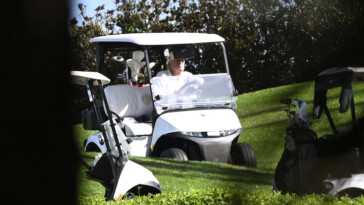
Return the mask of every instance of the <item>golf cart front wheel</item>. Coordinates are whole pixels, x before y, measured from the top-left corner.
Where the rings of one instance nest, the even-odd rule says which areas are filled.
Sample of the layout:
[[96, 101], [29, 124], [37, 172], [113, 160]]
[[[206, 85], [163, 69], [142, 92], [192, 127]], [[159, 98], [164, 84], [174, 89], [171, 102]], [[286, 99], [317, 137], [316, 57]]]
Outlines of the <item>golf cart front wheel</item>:
[[161, 153], [160, 157], [165, 158], [179, 159], [180, 160], [188, 161], [188, 158], [185, 152], [182, 150], [178, 148], [169, 148], [165, 150]]
[[256, 157], [254, 150], [251, 145], [250, 145], [246, 143], [237, 143], [232, 145], [230, 159], [231, 164], [238, 165], [240, 165], [250, 167], [255, 167], [257, 166], [257, 162]]

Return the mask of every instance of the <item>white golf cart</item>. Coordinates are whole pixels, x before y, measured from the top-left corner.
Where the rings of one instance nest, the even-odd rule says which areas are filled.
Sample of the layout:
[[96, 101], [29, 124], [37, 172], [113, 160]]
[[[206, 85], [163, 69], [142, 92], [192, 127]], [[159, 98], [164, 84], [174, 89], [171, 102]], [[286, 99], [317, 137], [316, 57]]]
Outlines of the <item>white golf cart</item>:
[[105, 199], [110, 200], [121, 199], [127, 197], [131, 198], [135, 196], [161, 193], [161, 188], [159, 182], [154, 176], [152, 172], [140, 165], [135, 163], [128, 159], [127, 152], [130, 148], [129, 143], [119, 127], [114, 120], [104, 120], [97, 103], [96, 96], [99, 96], [99, 100], [105, 103], [105, 112], [111, 115], [111, 111], [107, 105], [107, 99], [105, 96], [103, 85], [111, 82], [108, 78], [101, 74], [96, 72], [72, 71], [71, 74], [71, 80], [73, 84], [86, 86], [90, 102], [92, 102], [96, 111], [95, 116], [97, 120], [95, 125], [100, 129], [103, 137], [106, 148], [105, 152], [95, 157], [93, 166], [90, 165], [82, 159], [81, 160], [88, 170], [86, 172], [86, 178], [100, 183], [105, 189]]
[[[332, 134], [325, 134], [322, 138], [325, 142], [322, 146], [326, 151], [325, 160], [329, 162], [321, 164], [331, 173], [330, 178], [324, 179], [322, 183], [322, 192], [330, 196], [335, 195], [341, 196], [346, 195], [353, 197], [364, 196], [364, 118], [358, 119], [358, 113], [355, 108], [354, 99], [354, 93], [352, 87], [352, 82], [364, 83], [364, 67], [334, 67], [320, 73], [315, 80], [314, 111], [314, 119], [320, 118], [322, 113], [324, 112], [328, 120], [333, 132]], [[327, 105], [327, 93], [329, 89], [337, 88], [341, 86], [339, 113], [347, 112], [349, 108], [351, 109], [352, 128], [348, 130], [339, 130], [335, 122]], [[355, 96], [362, 96], [364, 92], [358, 92]], [[362, 106], [359, 102], [358, 107]]]
[[[146, 157], [151, 156], [173, 158], [184, 160], [202, 160], [242, 165], [250, 167], [256, 167], [256, 157], [253, 149], [248, 143], [238, 143], [238, 139], [243, 130], [235, 111], [236, 106], [234, 93], [236, 93], [229, 71], [228, 63], [223, 38], [215, 34], [187, 33], [141, 33], [137, 34], [125, 34], [97, 37], [90, 40], [96, 47], [96, 71], [102, 73], [115, 81], [105, 88], [105, 94], [114, 119], [130, 142], [131, 149], [128, 151], [128, 155]], [[166, 65], [169, 59], [184, 59], [186, 66], [185, 71], [191, 74], [178, 76], [157, 75], [158, 72], [168, 73]], [[88, 137], [85, 143], [85, 151], [98, 151], [105, 152], [106, 148], [102, 132], [96, 132]], [[90, 109], [83, 112], [83, 123], [85, 129], [93, 130], [97, 129], [94, 109]], [[118, 62], [118, 73], [110, 74], [116, 59]], [[125, 57], [131, 58], [124, 62]], [[106, 107], [101, 102], [100, 107]]]

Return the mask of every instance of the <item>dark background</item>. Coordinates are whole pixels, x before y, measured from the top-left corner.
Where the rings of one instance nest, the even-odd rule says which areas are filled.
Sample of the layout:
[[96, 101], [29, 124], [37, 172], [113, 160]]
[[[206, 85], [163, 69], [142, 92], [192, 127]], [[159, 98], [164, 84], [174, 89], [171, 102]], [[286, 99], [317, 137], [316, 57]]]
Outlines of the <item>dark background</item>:
[[1, 168], [2, 172], [1, 193], [3, 202], [7, 201], [11, 204], [77, 204], [76, 170], [79, 164], [75, 143], [72, 137], [71, 127], [69, 121], [69, 100], [68, 83], [69, 73], [68, 66], [69, 58], [68, 53], [67, 20], [68, 10], [67, 1], [61, 0], [52, 1], [42, 0], [27, 1], [7, 1], [2, 3], [1, 45], [2, 49], [1, 65], [2, 99], [2, 124], [2, 159]]

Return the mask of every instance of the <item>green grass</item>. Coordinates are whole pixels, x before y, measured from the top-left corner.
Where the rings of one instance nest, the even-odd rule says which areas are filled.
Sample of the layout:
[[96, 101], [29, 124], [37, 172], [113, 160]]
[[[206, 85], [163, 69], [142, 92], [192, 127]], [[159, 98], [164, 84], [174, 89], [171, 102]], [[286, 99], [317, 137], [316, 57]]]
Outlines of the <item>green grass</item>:
[[[286, 127], [288, 124], [286, 113], [282, 110], [285, 106], [279, 103], [280, 99], [287, 98], [301, 99], [306, 101], [309, 120], [313, 123], [311, 127], [320, 136], [325, 133], [331, 133], [330, 127], [324, 114], [319, 120], [312, 120], [313, 99], [314, 83], [312, 82], [303, 83], [267, 89], [238, 96], [237, 105], [237, 114], [244, 129], [243, 133], [238, 140], [241, 142], [246, 142], [252, 145], [256, 153], [258, 164], [257, 168], [249, 168], [220, 163], [172, 160], [168, 159], [131, 157], [132, 160], [144, 166], [153, 172], [160, 182], [163, 192], [162, 196], [179, 195], [181, 194], [185, 196], [193, 190], [198, 194], [204, 193], [208, 190], [221, 189], [217, 194], [225, 193], [229, 193], [242, 196], [248, 193], [253, 193], [271, 198], [273, 176], [275, 167], [282, 154]], [[81, 167], [79, 171], [79, 196], [81, 204], [87, 204], [91, 201], [103, 201], [104, 188], [98, 183], [85, 179], [85, 168]], [[328, 105], [330, 110], [332, 110], [332, 115], [341, 130], [350, 126], [350, 111], [344, 114], [339, 114], [338, 109], [339, 105], [338, 101], [340, 93], [340, 89], [335, 89], [328, 93]], [[93, 132], [83, 130], [82, 125], [75, 125], [74, 129], [81, 154], [92, 164], [93, 158], [97, 153], [86, 153], [82, 151], [83, 147], [82, 142]], [[364, 117], [364, 95], [359, 96], [355, 94], [364, 92], [364, 85], [354, 84], [353, 88], [357, 114], [358, 117]]]
[[[164, 193], [168, 193], [178, 191], [188, 191], [192, 188], [199, 189], [199, 190], [207, 188], [223, 188], [229, 190], [239, 189], [252, 190], [263, 189], [267, 191], [270, 191], [272, 187], [272, 173], [264, 170], [235, 166], [229, 164], [206, 162], [189, 161], [189, 162], [177, 160], [156, 158], [150, 158], [130, 157], [131, 160], [149, 169], [158, 179], [162, 187]], [[81, 174], [81, 181], [80, 194], [84, 196], [103, 193], [103, 189], [99, 190], [100, 185], [97, 183], [82, 179], [83, 172], [87, 170], [82, 167]], [[90, 159], [88, 163], [92, 163], [92, 159]]]

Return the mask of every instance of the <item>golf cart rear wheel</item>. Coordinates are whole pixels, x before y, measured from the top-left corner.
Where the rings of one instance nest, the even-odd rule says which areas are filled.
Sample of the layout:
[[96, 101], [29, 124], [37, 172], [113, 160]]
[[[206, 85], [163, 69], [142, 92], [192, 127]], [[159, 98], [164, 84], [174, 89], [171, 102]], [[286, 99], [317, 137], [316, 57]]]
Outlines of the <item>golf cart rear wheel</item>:
[[188, 158], [185, 152], [182, 150], [178, 148], [169, 148], [165, 150], [161, 153], [160, 157], [165, 158], [179, 159], [180, 160], [188, 161]]
[[250, 167], [255, 167], [257, 166], [257, 162], [255, 153], [253, 148], [249, 144], [245, 143], [235, 143], [237, 144], [233, 144], [231, 150], [231, 156], [230, 160], [231, 164], [238, 165], [240, 165]]

